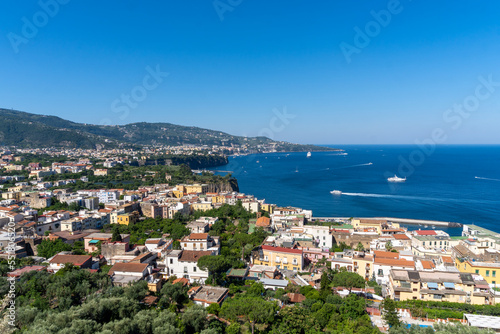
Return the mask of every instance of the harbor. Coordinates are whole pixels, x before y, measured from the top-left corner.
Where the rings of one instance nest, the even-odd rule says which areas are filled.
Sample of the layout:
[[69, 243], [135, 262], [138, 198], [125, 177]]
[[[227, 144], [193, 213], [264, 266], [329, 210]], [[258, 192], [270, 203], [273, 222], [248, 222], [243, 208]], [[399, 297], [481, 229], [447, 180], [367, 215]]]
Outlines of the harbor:
[[[411, 225], [418, 225], [423, 227], [428, 226], [428, 227], [433, 226], [460, 228], [463, 227], [463, 224], [454, 222], [449, 222], [430, 220], [409, 219], [405, 218], [383, 217], [376, 217], [364, 218], [356, 217], [357, 219], [374, 220], [384, 220], [395, 223]], [[345, 222], [351, 220], [352, 217], [314, 217], [310, 220], [315, 221], [340, 222]]]

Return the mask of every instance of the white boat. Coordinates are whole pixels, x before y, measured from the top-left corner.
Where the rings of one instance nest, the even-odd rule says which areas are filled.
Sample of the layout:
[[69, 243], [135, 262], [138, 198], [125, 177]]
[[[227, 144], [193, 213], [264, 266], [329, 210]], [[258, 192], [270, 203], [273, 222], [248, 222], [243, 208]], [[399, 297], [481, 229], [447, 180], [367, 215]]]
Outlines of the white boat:
[[404, 182], [406, 181], [406, 177], [404, 178], [400, 178], [396, 175], [393, 177], [391, 177], [387, 179], [390, 182]]
[[311, 152], [307, 152], [307, 156], [308, 158], [311, 157]]
[[343, 193], [339, 190], [333, 190], [329, 192], [332, 194], [335, 195], [340, 195]]

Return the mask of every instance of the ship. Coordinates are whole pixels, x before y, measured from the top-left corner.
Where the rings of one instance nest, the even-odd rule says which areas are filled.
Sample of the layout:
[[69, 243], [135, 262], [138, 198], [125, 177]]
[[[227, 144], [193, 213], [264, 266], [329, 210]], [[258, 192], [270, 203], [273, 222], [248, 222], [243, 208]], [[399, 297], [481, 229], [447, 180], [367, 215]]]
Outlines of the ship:
[[406, 176], [405, 178], [401, 178], [396, 175], [393, 177], [389, 177], [387, 180], [387, 181], [392, 182], [405, 182], [406, 180]]
[[329, 192], [332, 194], [335, 195], [340, 195], [343, 193], [339, 190], [333, 190]]
[[307, 152], [307, 156], [308, 158], [311, 157], [311, 152]]

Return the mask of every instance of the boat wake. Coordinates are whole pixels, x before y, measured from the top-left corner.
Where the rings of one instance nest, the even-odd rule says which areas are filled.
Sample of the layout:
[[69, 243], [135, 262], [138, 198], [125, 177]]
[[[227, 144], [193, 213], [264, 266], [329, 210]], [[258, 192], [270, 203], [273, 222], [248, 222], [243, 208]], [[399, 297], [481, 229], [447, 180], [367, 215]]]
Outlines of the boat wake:
[[488, 203], [492, 201], [484, 200], [463, 199], [441, 198], [428, 197], [412, 196], [398, 195], [382, 194], [360, 193], [354, 193], [342, 192], [342, 195], [358, 197], [386, 198], [406, 200], [430, 201], [451, 202], [455, 202], [478, 203]]
[[488, 178], [475, 176], [476, 179], [484, 180], [495, 181], [500, 182], [500, 179]]
[[341, 167], [333, 168], [334, 170], [341, 169], [357, 167], [373, 165], [373, 163], [371, 162], [368, 163], [360, 164], [345, 166]]

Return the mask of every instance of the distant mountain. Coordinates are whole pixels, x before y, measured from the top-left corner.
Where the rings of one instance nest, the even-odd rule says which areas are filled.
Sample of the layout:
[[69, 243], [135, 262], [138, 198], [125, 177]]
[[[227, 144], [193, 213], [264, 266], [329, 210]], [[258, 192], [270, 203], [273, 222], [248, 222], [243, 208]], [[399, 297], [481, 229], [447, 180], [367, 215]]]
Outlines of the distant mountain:
[[248, 137], [234, 136], [223, 132], [194, 127], [176, 125], [168, 123], [150, 123], [142, 122], [116, 126], [84, 124], [72, 122], [55, 116], [47, 116], [0, 108], [0, 145], [24, 147], [57, 147], [80, 148], [112, 147], [136, 145], [169, 145], [173, 146], [186, 144], [201, 145], [211, 145], [245, 147], [252, 151], [262, 152], [274, 146], [278, 151], [324, 151], [335, 150], [330, 148], [311, 145], [302, 145], [272, 140], [266, 137]]

